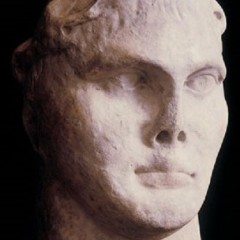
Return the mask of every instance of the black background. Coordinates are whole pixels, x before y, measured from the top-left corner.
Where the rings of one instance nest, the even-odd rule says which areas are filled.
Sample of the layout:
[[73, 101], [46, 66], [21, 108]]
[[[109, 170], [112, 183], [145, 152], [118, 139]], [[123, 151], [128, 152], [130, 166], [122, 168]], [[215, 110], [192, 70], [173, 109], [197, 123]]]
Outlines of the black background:
[[[31, 36], [42, 11], [46, 3], [46, 0], [26, 0], [22, 1], [14, 0], [2, 0], [0, 3], [0, 33], [1, 39], [0, 55], [1, 63], [0, 67], [1, 75], [0, 84], [1, 98], [0, 133], [1, 139], [0, 148], [1, 152], [0, 169], [0, 181], [1, 185], [0, 196], [1, 202], [0, 221], [1, 225], [0, 232], [0, 239], [36, 240], [37, 236], [37, 219], [36, 204], [38, 196], [40, 175], [38, 170], [40, 161], [34, 152], [24, 131], [21, 120], [21, 88], [11, 75], [11, 65], [10, 67], [11, 55], [14, 48]], [[203, 240], [239, 240], [240, 222], [240, 147], [240, 141], [239, 137], [240, 133], [239, 120], [240, 86], [238, 74], [240, 55], [240, 39], [239, 37], [240, 27], [239, 28], [240, 18], [236, 0], [221, 0], [220, 3], [223, 7], [227, 16], [228, 26], [223, 38], [224, 48], [224, 56], [228, 70], [228, 76], [225, 82], [226, 97], [229, 107], [229, 126], [223, 146], [220, 152], [216, 167], [214, 171], [209, 193], [200, 213], [201, 227], [202, 236]]]

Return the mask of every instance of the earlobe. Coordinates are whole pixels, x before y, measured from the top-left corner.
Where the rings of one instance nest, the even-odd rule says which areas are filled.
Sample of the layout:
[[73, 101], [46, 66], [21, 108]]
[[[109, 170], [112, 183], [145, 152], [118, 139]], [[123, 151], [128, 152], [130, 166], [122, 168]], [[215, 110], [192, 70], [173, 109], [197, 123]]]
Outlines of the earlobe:
[[32, 39], [28, 39], [28, 40], [21, 44], [14, 52], [12, 58], [12, 68], [14, 76], [20, 83], [24, 82], [24, 81], [26, 78], [27, 73], [30, 67], [32, 56], [31, 46], [32, 44]]

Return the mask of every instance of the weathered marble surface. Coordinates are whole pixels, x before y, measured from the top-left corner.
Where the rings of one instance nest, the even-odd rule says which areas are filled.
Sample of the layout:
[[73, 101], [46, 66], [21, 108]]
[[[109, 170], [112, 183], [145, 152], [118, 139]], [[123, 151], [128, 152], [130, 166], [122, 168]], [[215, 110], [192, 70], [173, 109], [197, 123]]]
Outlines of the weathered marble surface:
[[107, 0], [89, 1], [54, 0], [49, 2], [36, 30], [34, 37], [17, 48], [13, 60], [16, 78], [23, 84], [25, 97], [23, 111], [24, 125], [35, 148], [47, 165], [46, 181], [43, 201], [46, 205], [47, 229], [45, 239], [56, 240], [144, 239], [149, 240], [200, 240], [197, 214], [205, 198], [215, 161], [224, 136], [227, 124], [227, 112], [222, 83], [226, 75], [226, 71], [222, 56], [222, 47], [221, 36], [226, 27], [226, 19], [220, 6], [213, 0], [131, 0]]

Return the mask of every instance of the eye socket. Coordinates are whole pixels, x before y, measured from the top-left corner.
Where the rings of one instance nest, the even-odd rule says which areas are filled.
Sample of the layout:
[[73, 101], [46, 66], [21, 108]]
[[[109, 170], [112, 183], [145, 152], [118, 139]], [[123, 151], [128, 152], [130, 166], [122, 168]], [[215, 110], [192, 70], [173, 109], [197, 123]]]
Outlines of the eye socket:
[[189, 89], [198, 94], [199, 94], [203, 95], [208, 93], [209, 92], [214, 89], [214, 88], [218, 83], [216, 76], [212, 75], [214, 74], [205, 73], [203, 74], [191, 77], [185, 84]]
[[121, 73], [114, 77], [115, 80], [119, 86], [123, 89], [128, 91], [132, 91], [137, 89], [141, 89], [147, 86], [147, 79], [145, 75], [143, 73], [139, 72], [124, 72], [126, 73]]

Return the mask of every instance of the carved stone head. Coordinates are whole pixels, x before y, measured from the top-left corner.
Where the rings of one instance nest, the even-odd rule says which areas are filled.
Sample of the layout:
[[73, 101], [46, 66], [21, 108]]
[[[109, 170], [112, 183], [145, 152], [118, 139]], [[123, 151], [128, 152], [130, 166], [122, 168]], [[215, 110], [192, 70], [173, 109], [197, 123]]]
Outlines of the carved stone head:
[[97, 222], [123, 236], [132, 236], [137, 237], [175, 230], [190, 222], [197, 214], [204, 200], [210, 180], [213, 167], [225, 133], [227, 122], [227, 108], [224, 97], [223, 86], [226, 71], [222, 56], [222, 47], [221, 36], [226, 26], [224, 13], [215, 0], [74, 0], [53, 0], [50, 1], [33, 37], [16, 50], [14, 60], [16, 76], [23, 85], [24, 93], [23, 119], [27, 131], [36, 150], [46, 163], [49, 179], [59, 182], [64, 190]]

